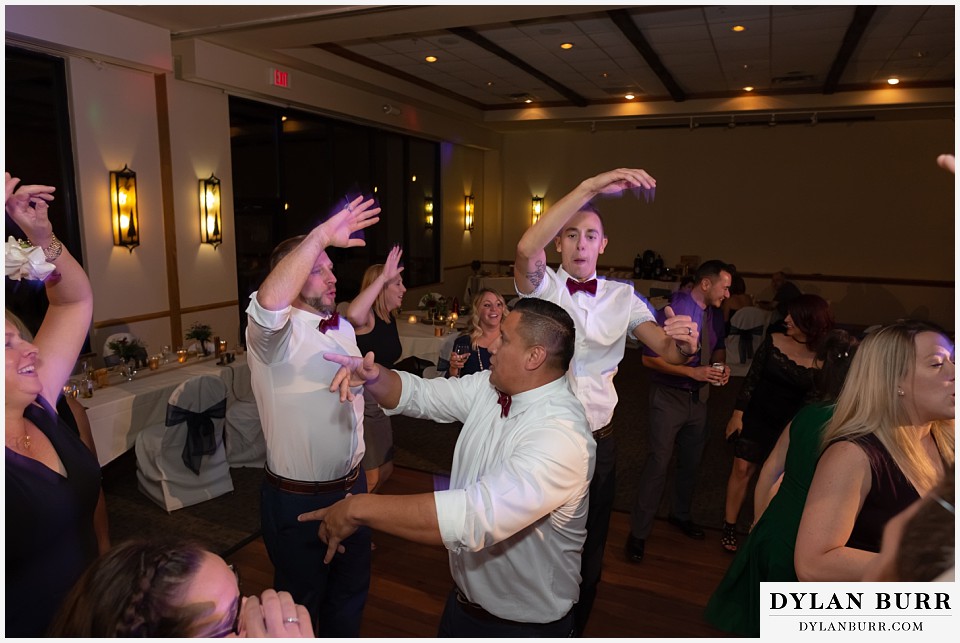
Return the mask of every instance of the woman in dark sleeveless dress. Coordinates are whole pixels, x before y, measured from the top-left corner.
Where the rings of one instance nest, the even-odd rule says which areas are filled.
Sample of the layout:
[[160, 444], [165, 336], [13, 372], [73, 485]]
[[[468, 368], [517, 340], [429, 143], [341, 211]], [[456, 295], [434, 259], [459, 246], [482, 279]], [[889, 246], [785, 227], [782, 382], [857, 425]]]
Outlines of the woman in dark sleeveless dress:
[[[402, 351], [394, 311], [400, 310], [405, 289], [401, 274], [404, 268], [398, 264], [403, 251], [396, 245], [390, 252], [385, 264], [376, 264], [369, 267], [364, 274], [360, 292], [347, 308], [346, 316], [355, 329], [358, 348], [363, 356], [372, 351], [378, 364], [391, 368], [401, 355]], [[391, 421], [372, 398], [365, 397], [364, 418], [364, 430], [365, 452], [362, 462], [366, 476], [369, 492], [374, 492], [392, 474], [394, 453]]]
[[862, 343], [823, 438], [824, 450], [813, 477], [798, 532], [795, 556], [796, 573], [800, 581], [858, 581], [877, 560], [883, 528], [888, 520], [933, 488], [954, 460], [954, 386], [955, 382], [954, 345], [940, 329], [926, 323], [906, 321], [893, 324], [870, 334]]
[[74, 366], [92, 319], [92, 291], [84, 270], [54, 236], [46, 211], [54, 189], [46, 186], [23, 186], [14, 193], [17, 181], [6, 174], [6, 212], [55, 268], [44, 281], [49, 307], [33, 343], [23, 339], [9, 317], [5, 320], [6, 356], [5, 395], [5, 439], [6, 635], [13, 637], [43, 636], [65, 595], [98, 553], [93, 518], [100, 491], [100, 469], [96, 458], [73, 431], [65, 426], [53, 406]]
[[742, 387], [726, 430], [727, 440], [736, 440], [734, 461], [727, 484], [721, 544], [730, 553], [737, 551], [736, 524], [752, 478], [773, 448], [785, 426], [805, 404], [813, 386], [815, 354], [819, 342], [832, 329], [833, 319], [828, 303], [816, 294], [800, 295], [790, 303], [785, 332], [770, 332], [758, 349]]

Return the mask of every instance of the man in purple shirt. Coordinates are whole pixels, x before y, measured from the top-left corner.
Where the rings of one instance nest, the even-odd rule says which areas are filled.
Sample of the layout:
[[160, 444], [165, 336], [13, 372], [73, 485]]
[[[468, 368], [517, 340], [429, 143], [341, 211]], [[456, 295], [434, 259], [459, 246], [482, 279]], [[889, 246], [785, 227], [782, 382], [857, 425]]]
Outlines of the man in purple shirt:
[[[635, 562], [642, 561], [645, 545], [664, 490], [667, 470], [675, 443], [678, 449], [677, 465], [669, 521], [689, 537], [701, 540], [704, 536], [703, 530], [691, 520], [690, 511], [697, 471], [706, 441], [707, 401], [711, 385], [725, 385], [729, 379], [729, 368], [725, 364], [722, 370], [711, 368], [713, 362], [725, 362], [724, 321], [719, 308], [724, 299], [728, 298], [732, 275], [730, 267], [719, 259], [703, 262], [696, 272], [693, 290], [689, 293], [676, 292], [667, 308], [677, 315], [688, 316], [697, 323], [702, 347], [683, 364], [672, 364], [648, 348], [644, 347], [643, 364], [651, 369], [649, 398], [650, 418], [649, 450], [639, 481], [639, 494], [631, 516], [631, 530], [626, 543], [627, 558]], [[657, 322], [661, 324], [667, 313], [666, 309], [657, 312]]]

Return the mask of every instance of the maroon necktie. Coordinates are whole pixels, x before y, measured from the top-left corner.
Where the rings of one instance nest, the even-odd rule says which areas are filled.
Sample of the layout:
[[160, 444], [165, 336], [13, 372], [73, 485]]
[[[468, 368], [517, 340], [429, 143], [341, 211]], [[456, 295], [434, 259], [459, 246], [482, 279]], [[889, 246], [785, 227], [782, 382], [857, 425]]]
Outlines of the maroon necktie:
[[510, 408], [511, 402], [511, 396], [502, 392], [497, 389], [498, 398], [498, 402], [502, 409], [501, 413], [501, 417], [507, 417]]
[[566, 282], [566, 286], [570, 295], [572, 295], [579, 291], [585, 292], [592, 296], [595, 296], [597, 287], [597, 279], [592, 279], [584, 282], [580, 282], [568, 277]]
[[320, 332], [325, 334], [329, 329], [337, 329], [339, 325], [339, 315], [336, 311], [330, 317], [321, 321], [318, 326], [318, 329]]

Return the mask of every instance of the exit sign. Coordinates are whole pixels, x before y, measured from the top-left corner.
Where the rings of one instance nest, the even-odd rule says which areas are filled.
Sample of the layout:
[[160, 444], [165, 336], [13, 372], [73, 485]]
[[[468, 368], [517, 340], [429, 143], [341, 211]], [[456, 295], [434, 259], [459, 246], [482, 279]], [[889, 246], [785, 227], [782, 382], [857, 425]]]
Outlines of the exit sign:
[[290, 88], [290, 82], [289, 73], [278, 69], [271, 69], [270, 84], [279, 87], [286, 88]]

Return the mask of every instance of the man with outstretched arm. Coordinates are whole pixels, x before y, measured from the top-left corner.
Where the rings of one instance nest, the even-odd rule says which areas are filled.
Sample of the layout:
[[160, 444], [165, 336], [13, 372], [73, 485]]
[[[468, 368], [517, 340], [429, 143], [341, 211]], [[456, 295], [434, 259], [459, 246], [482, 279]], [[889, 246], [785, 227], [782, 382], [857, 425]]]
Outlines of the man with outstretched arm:
[[320, 520], [319, 538], [328, 544], [327, 560], [352, 546], [345, 540], [358, 528], [367, 527], [418, 542], [446, 546], [455, 587], [448, 596], [439, 631], [439, 636], [486, 637], [570, 636], [573, 628], [572, 605], [577, 601], [581, 549], [584, 542], [587, 494], [594, 463], [594, 445], [581, 404], [572, 393], [565, 374], [574, 351], [575, 331], [571, 317], [559, 307], [543, 300], [524, 300], [503, 321], [500, 339], [490, 346], [490, 369], [464, 378], [426, 380], [376, 365], [371, 352], [362, 359], [340, 355], [324, 355], [342, 366], [331, 386], [345, 401], [355, 396], [352, 387], [362, 384], [388, 414], [402, 414], [444, 422], [463, 421], [454, 456], [449, 490], [423, 494], [395, 496], [365, 494], [349, 497], [331, 507], [303, 514], [301, 521]]
[[[570, 314], [576, 324], [577, 344], [568, 377], [574, 392], [585, 408], [590, 427], [597, 442], [596, 469], [590, 488], [590, 500], [586, 542], [584, 548], [580, 599], [575, 608], [576, 635], [582, 635], [591, 611], [601, 573], [602, 559], [615, 492], [615, 450], [611, 422], [618, 397], [612, 381], [624, 354], [626, 335], [630, 334], [672, 363], [683, 363], [699, 351], [697, 326], [689, 316], [673, 316], [671, 311], [662, 327], [657, 325], [647, 304], [630, 285], [596, 277], [596, 265], [608, 242], [602, 220], [590, 201], [599, 195], [616, 194], [628, 189], [640, 190], [651, 201], [657, 182], [643, 169], [616, 169], [585, 180], [560, 200], [524, 233], [517, 246], [514, 277], [519, 296], [545, 299], [561, 306]], [[552, 241], [561, 256], [561, 267], [555, 271], [547, 266], [545, 249]]]

